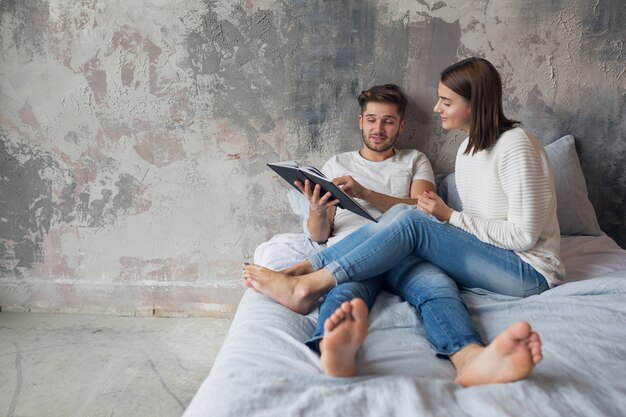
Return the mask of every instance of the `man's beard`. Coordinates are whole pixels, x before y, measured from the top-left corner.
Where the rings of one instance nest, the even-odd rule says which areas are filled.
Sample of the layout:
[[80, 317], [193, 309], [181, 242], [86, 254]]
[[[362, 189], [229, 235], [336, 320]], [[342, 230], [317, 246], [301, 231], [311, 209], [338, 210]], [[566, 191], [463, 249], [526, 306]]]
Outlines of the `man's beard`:
[[399, 136], [399, 132], [398, 132], [392, 137], [390, 141], [385, 144], [384, 147], [377, 146], [372, 144], [370, 144], [369, 139], [366, 135], [366, 133], [362, 131], [362, 136], [363, 142], [366, 147], [372, 151], [377, 152], [385, 152], [392, 148], [394, 148], [393, 147], [397, 141]]

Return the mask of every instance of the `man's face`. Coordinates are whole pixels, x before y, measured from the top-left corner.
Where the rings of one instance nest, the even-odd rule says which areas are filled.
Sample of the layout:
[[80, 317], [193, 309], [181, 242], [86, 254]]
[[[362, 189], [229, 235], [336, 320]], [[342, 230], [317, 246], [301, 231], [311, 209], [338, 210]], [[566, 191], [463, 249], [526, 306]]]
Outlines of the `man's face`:
[[396, 105], [391, 103], [369, 102], [361, 115], [359, 115], [359, 126], [362, 132], [364, 144], [367, 148], [375, 152], [383, 152], [387, 151], [393, 147], [404, 128], [405, 123], [398, 113]]

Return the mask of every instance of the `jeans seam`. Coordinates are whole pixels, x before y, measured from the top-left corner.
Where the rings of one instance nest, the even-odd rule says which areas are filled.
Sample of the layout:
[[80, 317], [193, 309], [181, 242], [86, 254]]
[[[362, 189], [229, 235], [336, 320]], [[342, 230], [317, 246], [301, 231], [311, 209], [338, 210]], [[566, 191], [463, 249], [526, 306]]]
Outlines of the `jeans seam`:
[[[535, 287], [528, 290], [524, 291], [523, 299], [524, 298], [531, 296], [540, 294], [548, 289], [549, 289], [549, 285], [544, 277], [541, 278], [543, 278], [543, 282]], [[545, 287], [543, 286], [548, 287], [538, 292], [542, 287]]]
[[[464, 305], [465, 305], [462, 300], [452, 297], [436, 297], [427, 299], [423, 299], [416, 297], [421, 305], [428, 309], [435, 322], [444, 335], [452, 343], [449, 343], [450, 348], [445, 350], [441, 349], [438, 345], [434, 347], [438, 354], [449, 356], [453, 354], [467, 345], [473, 343], [479, 343], [481, 346], [485, 344], [479, 339], [473, 338], [469, 341], [464, 340], [460, 342], [453, 339], [438, 319], [436, 314], [434, 314], [434, 310], [426, 303], [429, 301], [444, 298], [452, 299], [459, 302]], [[394, 289], [395, 294], [401, 296], [405, 295], [410, 293], [404, 290], [398, 290]], [[417, 306], [413, 305], [418, 311], [421, 309]], [[407, 302], [408, 302], [407, 298], [403, 297]], [[424, 328], [425, 333], [428, 331]]]
[[[428, 304], [426, 304], [423, 306], [429, 310], [431, 315], [433, 315], [434, 319], [438, 326], [442, 331], [445, 335], [448, 340], [451, 340], [451, 338], [447, 331], [441, 324], [437, 317], [433, 314], [433, 311]], [[438, 353], [441, 353], [439, 349], [439, 347], [437, 347]]]

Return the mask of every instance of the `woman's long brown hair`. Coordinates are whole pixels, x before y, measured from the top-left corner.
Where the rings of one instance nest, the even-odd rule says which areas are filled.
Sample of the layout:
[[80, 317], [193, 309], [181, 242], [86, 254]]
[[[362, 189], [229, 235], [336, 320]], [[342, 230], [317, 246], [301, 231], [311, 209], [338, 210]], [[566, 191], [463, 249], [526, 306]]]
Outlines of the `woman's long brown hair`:
[[489, 149], [495, 144], [502, 133], [517, 126], [520, 122], [506, 118], [503, 113], [502, 104], [502, 82], [499, 74], [493, 65], [488, 61], [482, 58], [471, 57], [454, 64], [442, 71], [440, 81], [447, 87], [467, 100], [470, 106], [469, 143], [464, 153], [473, 155], [479, 151]]

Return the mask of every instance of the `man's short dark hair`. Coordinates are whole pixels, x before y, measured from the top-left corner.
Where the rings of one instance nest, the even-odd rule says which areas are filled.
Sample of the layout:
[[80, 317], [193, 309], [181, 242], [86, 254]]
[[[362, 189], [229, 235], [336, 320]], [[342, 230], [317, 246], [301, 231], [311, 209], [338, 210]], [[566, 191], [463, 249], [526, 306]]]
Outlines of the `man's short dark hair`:
[[362, 113], [364, 112], [366, 107], [369, 102], [391, 103], [396, 105], [398, 113], [403, 120], [407, 105], [407, 98], [399, 87], [394, 84], [385, 84], [374, 86], [364, 91], [358, 96], [358, 100]]

